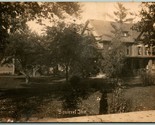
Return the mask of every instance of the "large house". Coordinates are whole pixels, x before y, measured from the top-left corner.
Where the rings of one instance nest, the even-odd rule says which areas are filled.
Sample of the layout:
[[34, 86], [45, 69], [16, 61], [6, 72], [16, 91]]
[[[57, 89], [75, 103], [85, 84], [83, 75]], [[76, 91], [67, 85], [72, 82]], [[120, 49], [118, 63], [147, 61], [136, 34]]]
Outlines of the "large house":
[[[147, 69], [151, 72], [155, 72], [155, 46], [151, 46], [145, 45], [141, 42], [136, 40], [140, 33], [131, 29], [133, 25], [134, 24], [129, 23], [125, 23], [121, 25], [122, 31], [122, 40], [125, 46], [125, 49], [127, 61], [127, 65], [128, 69], [132, 69], [132, 71], [139, 69]], [[114, 28], [113, 26], [119, 27], [120, 26], [118, 23], [114, 22], [99, 20], [95, 20], [91, 19], [93, 20], [88, 20], [85, 25], [84, 29], [82, 32], [82, 34], [91, 35], [93, 35], [95, 38], [99, 49], [103, 49], [108, 46], [114, 36], [113, 30], [114, 32]]]

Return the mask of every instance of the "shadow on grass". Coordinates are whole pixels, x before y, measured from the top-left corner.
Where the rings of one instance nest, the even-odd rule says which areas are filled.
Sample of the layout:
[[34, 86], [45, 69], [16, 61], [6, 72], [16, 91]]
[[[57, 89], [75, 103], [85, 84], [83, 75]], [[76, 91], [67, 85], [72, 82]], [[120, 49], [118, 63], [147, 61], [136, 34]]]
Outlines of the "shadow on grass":
[[[11, 117], [16, 119], [17, 120], [24, 117], [26, 120], [31, 117], [39, 117], [37, 118], [44, 117], [64, 117], [60, 115], [59, 116], [57, 109], [70, 108], [74, 109], [77, 108], [76, 106], [80, 100], [78, 99], [87, 99], [90, 95], [96, 91], [97, 91], [102, 88], [107, 88], [107, 85], [103, 79], [87, 79], [83, 80], [79, 83], [73, 86], [70, 84], [62, 81], [57, 78], [35, 78], [31, 79], [31, 84], [28, 85], [24, 83], [24, 78], [4, 78], [0, 80], [3, 81], [2, 88], [1, 90], [0, 88], [0, 106], [2, 107], [0, 111], [0, 116], [3, 117]], [[19, 88], [10, 88], [9, 85], [13, 87], [13, 84], [20, 86]], [[56, 82], [54, 81], [57, 80]]]

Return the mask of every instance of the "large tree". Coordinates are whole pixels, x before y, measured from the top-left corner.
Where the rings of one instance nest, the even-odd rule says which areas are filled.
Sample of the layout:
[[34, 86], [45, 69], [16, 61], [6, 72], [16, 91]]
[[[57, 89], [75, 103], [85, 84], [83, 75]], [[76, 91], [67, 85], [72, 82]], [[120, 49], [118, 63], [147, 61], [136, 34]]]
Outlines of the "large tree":
[[6, 63], [10, 61], [14, 60], [14, 64], [16, 68], [16, 70], [23, 74], [24, 75], [26, 79], [26, 83], [29, 83], [30, 76], [30, 72], [32, 72], [34, 77], [36, 71], [38, 70], [41, 65], [45, 64], [47, 60], [45, 55], [46, 53], [46, 51], [42, 43], [42, 38], [36, 34], [31, 32], [30, 30], [26, 29], [25, 30], [21, 32], [17, 32], [10, 34], [10, 36], [8, 38], [9, 44], [7, 44], [7, 46], [5, 50], [5, 54], [4, 59], [6, 60], [2, 63]]
[[113, 23], [111, 23], [112, 29], [111, 33], [112, 31], [111, 41], [109, 45], [109, 48], [103, 50], [102, 54], [103, 58], [102, 64], [103, 70], [109, 77], [115, 78], [119, 78], [121, 76], [124, 63], [125, 59], [125, 44], [123, 40], [124, 40], [124, 36], [123, 35], [124, 31], [123, 26], [124, 24], [133, 20], [133, 18], [128, 18], [131, 14], [129, 10], [125, 8], [123, 4], [121, 3], [117, 3], [116, 9], [118, 10], [114, 11], [114, 18], [115, 22]]
[[118, 2], [115, 4], [115, 12], [114, 10], [113, 15], [109, 14], [106, 15], [111, 18], [114, 22], [125, 23], [129, 23], [133, 22], [135, 17], [136, 17], [136, 14], [130, 11], [130, 9], [127, 9], [122, 3]]
[[64, 23], [58, 23], [56, 26], [50, 27], [47, 28], [47, 42], [50, 53], [49, 51], [50, 55], [51, 53], [51, 57], [57, 66], [57, 64], [58, 64], [65, 68], [66, 80], [68, 82], [69, 75], [69, 71], [72, 64], [73, 64], [77, 57], [77, 53], [76, 51], [79, 44], [80, 40], [81, 39], [80, 34], [77, 33], [76, 28], [74, 25], [70, 25], [68, 26]]
[[133, 13], [128, 10], [130, 9], [125, 8], [125, 6], [121, 3], [118, 2], [116, 7], [116, 11], [114, 11], [115, 18], [114, 16], [115, 23], [116, 22], [121, 23], [132, 22], [134, 18], [133, 17], [129, 17], [129, 16], [133, 16], [134, 14]]
[[77, 15], [79, 14], [80, 6], [77, 2], [0, 2], [0, 14], [1, 12], [0, 21], [1, 22], [0, 29], [0, 50], [2, 51], [1, 54], [3, 54], [3, 51], [7, 42], [6, 38], [7, 38], [10, 32], [12, 33], [16, 31], [18, 29], [22, 29], [24, 28], [27, 21], [34, 20], [36, 19], [39, 22], [41, 22], [41, 19], [45, 18], [48, 19], [54, 19], [52, 18], [56, 16], [59, 18], [65, 18], [66, 13], [67, 14], [72, 15]]
[[[64, 23], [60, 22], [62, 23], [58, 23], [58, 25], [52, 27], [48, 27], [47, 32], [47, 48], [48, 48], [50, 52], [49, 53], [51, 54], [52, 62], [55, 62], [56, 66], [58, 64], [65, 68], [66, 80], [67, 82], [70, 75], [77, 74], [77, 73], [82, 74], [83, 77], [87, 76], [87, 74], [91, 72], [90, 69], [95, 66], [93, 66], [96, 60], [96, 54], [95, 56], [96, 50], [94, 43], [95, 43], [94, 39], [90, 37], [82, 36], [80, 33], [81, 25], [74, 24], [70, 24], [68, 25]], [[91, 61], [92, 65], [88, 65]]]
[[143, 41], [143, 43], [149, 45], [149, 46], [154, 45], [155, 45], [155, 32], [154, 28], [155, 24], [155, 3], [153, 2], [143, 2], [142, 4], [142, 8], [139, 14], [139, 16], [141, 19], [141, 20], [137, 22], [139, 23], [136, 23], [133, 27], [134, 30], [141, 32], [138, 37], [137, 40], [138, 41]]

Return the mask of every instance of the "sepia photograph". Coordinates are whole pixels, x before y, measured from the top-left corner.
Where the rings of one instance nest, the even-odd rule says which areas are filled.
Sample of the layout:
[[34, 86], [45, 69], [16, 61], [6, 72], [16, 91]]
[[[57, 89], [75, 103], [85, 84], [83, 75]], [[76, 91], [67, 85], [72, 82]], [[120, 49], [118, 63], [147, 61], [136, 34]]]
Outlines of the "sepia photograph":
[[15, 123], [50, 122], [100, 122], [104, 123], [127, 122], [155, 122], [155, 2], [79, 2], [62, 2], [58, 1], [38, 2], [19, 1], [17, 2], [0, 2], [0, 92], [0, 123], [6, 123], [11, 122]]

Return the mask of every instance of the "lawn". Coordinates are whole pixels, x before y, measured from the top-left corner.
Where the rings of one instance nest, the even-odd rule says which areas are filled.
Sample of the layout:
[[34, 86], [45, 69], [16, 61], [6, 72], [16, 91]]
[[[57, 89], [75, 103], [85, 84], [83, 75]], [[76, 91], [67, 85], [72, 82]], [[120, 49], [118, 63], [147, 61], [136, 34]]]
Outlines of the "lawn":
[[[48, 117], [56, 118], [65, 117], [70, 117], [84, 115], [94, 115], [99, 114], [100, 100], [101, 96], [101, 92], [99, 91], [101, 87], [108, 87], [105, 80], [101, 79], [89, 79], [83, 80], [80, 84], [80, 88], [76, 90], [79, 92], [70, 91], [72, 87], [68, 84], [64, 82], [64, 79], [48, 77], [39, 77], [31, 79], [31, 85], [25, 85], [23, 77], [17, 77], [0, 77], [0, 108], [1, 106], [0, 115], [1, 119], [10, 117], [20, 121], [25, 121], [29, 118], [39, 118], [37, 119]], [[140, 84], [134, 84], [133, 82], [138, 82], [133, 79], [132, 80], [128, 80], [128, 84], [124, 86], [122, 97], [130, 101], [129, 111], [150, 110], [155, 110], [155, 85], [149, 86], [145, 86], [145, 87]], [[78, 108], [76, 105], [72, 104], [73, 108], [78, 109], [74, 111], [76, 112], [67, 112], [67, 107], [64, 111], [64, 107], [66, 107], [66, 101], [72, 103], [78, 104]], [[110, 92], [108, 95], [108, 99], [110, 103], [112, 95]], [[77, 102], [72, 101], [76, 100]]]

